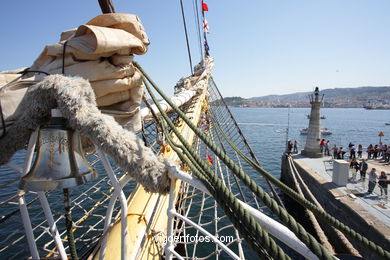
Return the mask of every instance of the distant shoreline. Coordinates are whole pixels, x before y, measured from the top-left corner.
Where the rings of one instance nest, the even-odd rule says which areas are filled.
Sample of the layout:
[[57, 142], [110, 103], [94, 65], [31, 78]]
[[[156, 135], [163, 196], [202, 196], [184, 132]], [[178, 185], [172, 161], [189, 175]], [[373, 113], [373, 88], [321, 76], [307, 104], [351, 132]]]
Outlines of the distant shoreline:
[[[325, 89], [320, 90], [320, 95], [323, 96], [323, 107], [330, 108], [363, 108], [379, 110], [390, 110], [390, 89], [389, 85], [384, 87], [369, 87], [347, 88]], [[229, 106], [236, 107], [270, 107], [275, 108], [288, 107], [303, 108], [310, 107], [310, 98], [311, 92], [303, 92], [299, 93], [295, 93], [282, 95], [273, 95], [245, 98], [239, 96], [225, 97], [224, 98], [225, 103]]]

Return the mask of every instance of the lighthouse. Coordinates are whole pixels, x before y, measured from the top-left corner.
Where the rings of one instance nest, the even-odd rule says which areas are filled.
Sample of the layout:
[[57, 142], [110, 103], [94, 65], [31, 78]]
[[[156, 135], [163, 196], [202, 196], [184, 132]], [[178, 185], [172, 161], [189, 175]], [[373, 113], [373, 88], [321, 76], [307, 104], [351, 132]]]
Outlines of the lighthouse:
[[310, 99], [311, 109], [309, 122], [308, 133], [305, 146], [301, 153], [303, 155], [312, 158], [319, 158], [323, 156], [320, 150], [320, 139], [321, 135], [320, 130], [320, 107], [323, 99], [323, 95], [320, 99], [319, 93], [319, 89], [320, 88], [316, 87], [314, 93], [310, 95]]

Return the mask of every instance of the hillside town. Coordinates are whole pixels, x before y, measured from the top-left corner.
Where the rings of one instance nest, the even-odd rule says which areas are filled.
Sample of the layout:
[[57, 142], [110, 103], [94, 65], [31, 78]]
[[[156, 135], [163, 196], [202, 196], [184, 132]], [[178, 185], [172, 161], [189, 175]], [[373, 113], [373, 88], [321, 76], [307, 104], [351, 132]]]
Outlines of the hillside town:
[[[378, 109], [390, 109], [390, 87], [361, 87], [363, 88], [339, 89], [326, 89], [321, 92], [325, 94], [325, 97], [323, 103], [323, 107], [334, 108], [355, 108]], [[267, 107], [271, 108], [284, 107], [293, 107], [297, 108], [304, 107], [310, 107], [307, 97], [309, 93], [293, 93], [295, 94], [281, 95], [273, 95], [258, 97], [247, 98], [237, 97], [226, 97], [224, 99], [228, 106], [237, 107]]]

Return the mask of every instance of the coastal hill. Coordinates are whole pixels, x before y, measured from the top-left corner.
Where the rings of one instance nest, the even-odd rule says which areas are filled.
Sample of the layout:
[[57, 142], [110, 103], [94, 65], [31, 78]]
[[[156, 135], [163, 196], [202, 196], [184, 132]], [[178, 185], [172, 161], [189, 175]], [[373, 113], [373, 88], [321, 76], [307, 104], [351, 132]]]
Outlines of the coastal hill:
[[[324, 94], [324, 107], [337, 108], [360, 108], [369, 105], [390, 105], [390, 86], [384, 86], [382, 87], [369, 87], [347, 88], [338, 88], [321, 90], [321, 95]], [[248, 98], [236, 97], [226, 97], [224, 99], [228, 106], [239, 107], [310, 107], [309, 99], [309, 95], [314, 92], [300, 92], [296, 93], [283, 95], [269, 95], [265, 96]]]

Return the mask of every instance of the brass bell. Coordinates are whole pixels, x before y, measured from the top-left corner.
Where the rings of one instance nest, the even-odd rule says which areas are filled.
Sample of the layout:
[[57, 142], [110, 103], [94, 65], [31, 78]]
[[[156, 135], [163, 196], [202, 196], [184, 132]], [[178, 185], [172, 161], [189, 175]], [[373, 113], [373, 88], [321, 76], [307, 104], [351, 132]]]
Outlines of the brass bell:
[[78, 132], [65, 127], [65, 121], [58, 109], [52, 109], [52, 115], [51, 120], [48, 126], [41, 129], [38, 134], [36, 159], [31, 169], [20, 181], [19, 188], [26, 191], [48, 191], [56, 189], [61, 189], [68, 188], [84, 184], [90, 180], [97, 178], [97, 173], [90, 165], [84, 155], [82, 149], [80, 136]]

